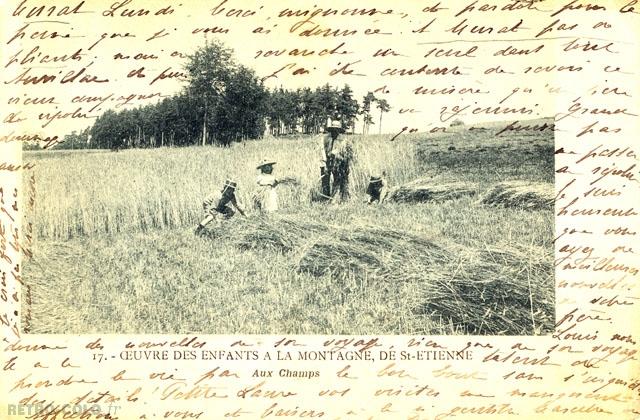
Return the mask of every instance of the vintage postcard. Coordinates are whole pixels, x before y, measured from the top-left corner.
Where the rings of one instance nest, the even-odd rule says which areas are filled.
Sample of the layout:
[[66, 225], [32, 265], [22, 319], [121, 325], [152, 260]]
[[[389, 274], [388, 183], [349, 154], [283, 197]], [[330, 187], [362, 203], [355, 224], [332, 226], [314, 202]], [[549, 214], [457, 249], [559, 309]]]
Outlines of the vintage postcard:
[[241, 418], [413, 419], [478, 418], [639, 418], [640, 412], [637, 227], [639, 220], [638, 127], [639, 2], [635, 1], [589, 2], [553, 0], [358, 2], [333, 1], [15, 0], [2, 2], [0, 212], [3, 348], [0, 417], [40, 419]]

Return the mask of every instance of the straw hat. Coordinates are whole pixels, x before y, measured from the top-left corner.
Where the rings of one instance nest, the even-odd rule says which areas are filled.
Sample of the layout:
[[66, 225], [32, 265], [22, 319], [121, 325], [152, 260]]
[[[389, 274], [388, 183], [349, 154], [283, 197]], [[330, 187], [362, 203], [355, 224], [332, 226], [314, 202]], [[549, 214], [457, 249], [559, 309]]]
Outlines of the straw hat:
[[269, 165], [273, 165], [277, 163], [276, 161], [265, 159], [264, 158], [256, 168], [257, 169], [259, 169], [265, 166]]
[[335, 131], [344, 132], [345, 130], [342, 126], [342, 124], [338, 121], [333, 121], [327, 125], [326, 130], [329, 131]]

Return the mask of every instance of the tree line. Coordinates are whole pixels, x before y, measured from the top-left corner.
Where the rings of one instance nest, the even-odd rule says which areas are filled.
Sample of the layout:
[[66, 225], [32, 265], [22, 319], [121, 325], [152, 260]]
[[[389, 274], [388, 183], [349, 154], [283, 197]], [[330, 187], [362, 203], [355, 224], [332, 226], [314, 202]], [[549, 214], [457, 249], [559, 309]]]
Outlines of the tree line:
[[374, 103], [380, 114], [379, 126], [381, 131], [383, 114], [389, 111], [390, 107], [386, 100], [377, 98], [370, 92], [359, 102], [354, 98], [352, 89], [347, 85], [341, 88], [332, 87], [328, 84], [314, 89], [308, 88], [288, 90], [281, 87], [268, 90], [252, 69], [235, 62], [232, 51], [216, 41], [208, 43], [189, 57], [185, 67], [186, 85], [178, 94], [163, 99], [157, 103], [119, 111], [109, 110], [100, 115], [91, 127], [65, 136], [64, 141], [58, 148], [107, 148], [112, 149], [161, 147], [166, 146], [213, 145], [227, 146], [234, 142], [250, 139], [260, 139], [266, 134], [281, 136], [296, 134], [317, 134], [323, 132], [328, 119], [339, 120], [348, 132], [355, 133], [357, 116], [362, 116], [362, 133], [367, 134], [374, 123], [372, 115]]

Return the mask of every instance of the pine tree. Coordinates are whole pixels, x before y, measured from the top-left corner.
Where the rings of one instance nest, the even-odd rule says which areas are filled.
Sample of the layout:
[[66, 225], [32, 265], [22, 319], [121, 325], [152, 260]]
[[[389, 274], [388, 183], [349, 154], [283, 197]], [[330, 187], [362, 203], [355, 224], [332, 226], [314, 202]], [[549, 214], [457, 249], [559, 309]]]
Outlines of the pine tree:
[[376, 107], [380, 110], [379, 130], [379, 134], [381, 134], [382, 128], [382, 120], [383, 114], [390, 111], [390, 107], [388, 103], [385, 99], [379, 99], [378, 98]]

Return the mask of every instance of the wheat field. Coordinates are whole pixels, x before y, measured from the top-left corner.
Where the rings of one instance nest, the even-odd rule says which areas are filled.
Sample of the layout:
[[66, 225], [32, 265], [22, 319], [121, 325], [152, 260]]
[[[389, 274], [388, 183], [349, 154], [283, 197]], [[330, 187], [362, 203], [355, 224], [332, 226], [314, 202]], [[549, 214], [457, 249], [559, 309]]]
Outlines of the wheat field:
[[[351, 136], [357, 153], [352, 176], [352, 201], [342, 204], [311, 203], [309, 195], [319, 182], [320, 138], [269, 139], [240, 143], [228, 148], [202, 147], [99, 151], [30, 151], [24, 158], [35, 162], [36, 206], [28, 216], [35, 230], [34, 257], [24, 262], [24, 279], [31, 289], [31, 331], [41, 333], [180, 333], [193, 332], [219, 334], [541, 334], [550, 332], [554, 324], [553, 211], [482, 204], [481, 197], [499, 183], [507, 181], [553, 183], [553, 133], [524, 133], [509, 137], [496, 138], [496, 127], [473, 131], [463, 127], [450, 134], [414, 134], [391, 141], [385, 136]], [[229, 177], [239, 182], [238, 199], [247, 208], [257, 172], [254, 166], [264, 158], [277, 160], [275, 175], [297, 177], [299, 184], [279, 186], [280, 212], [267, 218], [253, 212], [212, 227], [204, 237], [193, 236], [193, 230], [202, 216], [202, 200]], [[364, 192], [369, 175], [385, 171], [392, 188], [420, 179], [435, 185], [453, 182], [467, 187], [471, 194], [439, 202], [366, 204]]]

